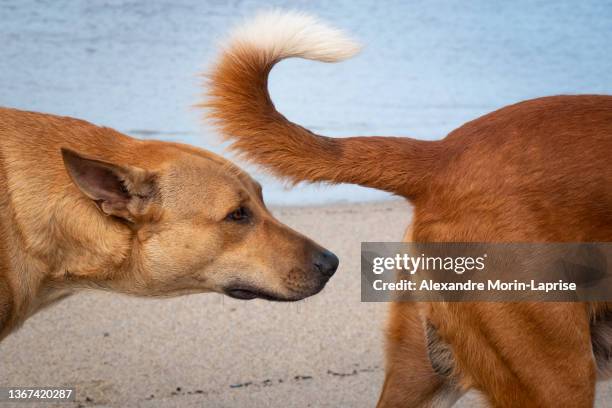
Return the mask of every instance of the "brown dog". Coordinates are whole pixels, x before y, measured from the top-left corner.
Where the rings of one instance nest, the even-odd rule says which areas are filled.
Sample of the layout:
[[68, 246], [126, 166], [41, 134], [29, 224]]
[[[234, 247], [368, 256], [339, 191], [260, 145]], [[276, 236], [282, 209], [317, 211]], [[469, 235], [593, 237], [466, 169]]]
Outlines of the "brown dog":
[[[612, 241], [612, 96], [563, 96], [543, 98], [512, 105], [466, 124], [439, 141], [421, 141], [408, 138], [376, 137], [331, 138], [319, 136], [291, 122], [276, 111], [266, 89], [268, 74], [275, 63], [290, 56], [333, 62], [352, 55], [358, 48], [340, 33], [305, 15], [275, 12], [263, 15], [236, 31], [209, 76], [209, 99], [203, 104], [234, 148], [293, 182], [353, 183], [385, 190], [407, 198], [414, 204], [414, 222], [405, 239], [423, 242], [557, 242]], [[612, 352], [612, 312], [609, 304], [556, 303], [442, 303], [425, 304], [393, 303], [388, 336], [386, 378], [379, 407], [424, 407], [452, 405], [463, 392], [472, 387], [481, 391], [492, 405], [500, 407], [587, 407], [593, 405], [596, 375], [604, 373]]]
[[141, 296], [169, 296], [212, 291], [243, 299], [298, 300], [319, 292], [339, 265], [336, 256], [274, 219], [264, 205], [260, 185], [240, 169], [221, 157], [191, 146], [165, 142], [136, 140], [112, 130], [75, 119], [0, 108], [0, 295], [0, 339], [38, 310], [82, 288], [94, 288]]

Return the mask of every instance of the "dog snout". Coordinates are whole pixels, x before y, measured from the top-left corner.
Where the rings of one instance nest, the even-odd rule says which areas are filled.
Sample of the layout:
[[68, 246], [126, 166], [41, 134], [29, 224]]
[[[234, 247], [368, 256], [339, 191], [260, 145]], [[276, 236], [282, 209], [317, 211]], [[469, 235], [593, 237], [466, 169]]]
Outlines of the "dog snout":
[[314, 260], [314, 265], [315, 269], [319, 271], [324, 277], [330, 278], [336, 271], [338, 267], [339, 263], [339, 259], [335, 254], [330, 251], [324, 249], [320, 251], [315, 255]]

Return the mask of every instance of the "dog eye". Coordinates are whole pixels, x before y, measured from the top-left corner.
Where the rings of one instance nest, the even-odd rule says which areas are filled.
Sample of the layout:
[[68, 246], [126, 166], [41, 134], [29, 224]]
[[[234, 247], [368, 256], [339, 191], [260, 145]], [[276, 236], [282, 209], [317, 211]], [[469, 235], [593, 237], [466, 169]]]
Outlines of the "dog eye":
[[248, 210], [244, 207], [241, 206], [236, 209], [230, 213], [226, 216], [226, 220], [233, 221], [244, 221], [248, 219], [249, 215]]

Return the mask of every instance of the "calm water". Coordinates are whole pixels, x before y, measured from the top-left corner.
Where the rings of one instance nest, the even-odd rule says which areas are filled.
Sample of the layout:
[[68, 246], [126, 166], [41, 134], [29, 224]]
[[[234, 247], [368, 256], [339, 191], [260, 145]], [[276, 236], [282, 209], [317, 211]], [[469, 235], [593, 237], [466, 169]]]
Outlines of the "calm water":
[[[68, 1], [0, 0], [0, 105], [80, 117], [142, 138], [155, 138], [193, 143], [220, 153], [224, 151], [212, 131], [201, 124], [200, 112], [191, 106], [199, 101], [199, 74], [215, 56], [215, 45], [231, 26], [260, 9], [272, 6], [310, 11], [354, 34], [367, 48], [355, 59], [338, 65], [294, 60], [281, 63], [272, 73], [271, 91], [278, 108], [293, 120], [319, 132], [337, 137], [360, 134], [405, 135], [428, 139], [439, 138], [466, 121], [501, 106], [531, 97], [564, 93], [612, 93], [612, 1], [497, 2], [488, 0], [468, 2], [435, 2], [298, 1], [294, 2], [272, 1]], [[286, 189], [281, 184], [256, 172], [256, 177], [263, 181], [267, 202], [289, 204], [317, 203], [344, 200], [354, 201], [384, 198], [385, 194], [352, 186]]]

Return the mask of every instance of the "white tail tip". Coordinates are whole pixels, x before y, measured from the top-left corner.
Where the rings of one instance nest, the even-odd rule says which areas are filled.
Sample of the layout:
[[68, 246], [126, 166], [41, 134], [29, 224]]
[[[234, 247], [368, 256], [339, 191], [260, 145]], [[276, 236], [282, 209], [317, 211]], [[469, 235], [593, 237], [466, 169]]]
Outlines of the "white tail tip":
[[341, 30], [325, 24], [313, 16], [302, 12], [273, 10], [260, 13], [236, 29], [230, 37], [229, 42], [230, 49], [236, 46], [252, 47], [260, 51], [265, 52], [267, 57], [277, 60], [293, 57], [298, 57], [327, 62], [335, 62], [350, 58], [360, 51], [361, 46]]

